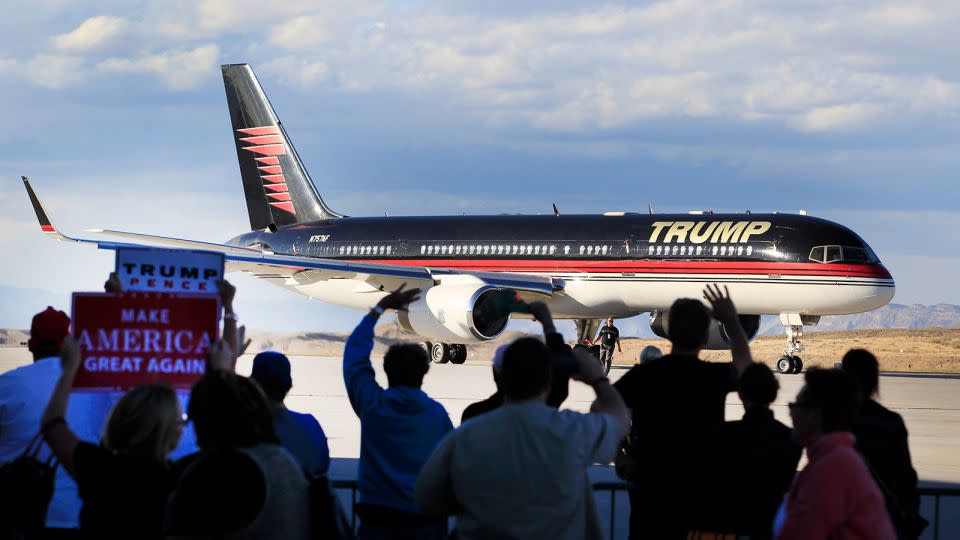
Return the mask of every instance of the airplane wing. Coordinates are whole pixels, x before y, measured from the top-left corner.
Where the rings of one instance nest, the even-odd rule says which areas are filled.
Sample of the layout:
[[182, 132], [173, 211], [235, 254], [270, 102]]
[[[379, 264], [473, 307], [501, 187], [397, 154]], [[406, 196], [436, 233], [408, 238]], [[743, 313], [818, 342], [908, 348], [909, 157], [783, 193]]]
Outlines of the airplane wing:
[[128, 232], [97, 229], [90, 231], [117, 236], [136, 241], [135, 243], [73, 237], [63, 234], [53, 225], [26, 176], [22, 179], [43, 232], [54, 239], [95, 245], [100, 249], [136, 248], [165, 246], [224, 253], [227, 271], [242, 271], [290, 289], [317, 282], [338, 279], [356, 280], [372, 286], [372, 291], [392, 290], [402, 284], [412, 287], [426, 288], [466, 274], [491, 285], [514, 289], [528, 294], [549, 296], [562, 288], [549, 277], [513, 273], [471, 272], [447, 269], [358, 262], [275, 254], [250, 248], [200, 241]]

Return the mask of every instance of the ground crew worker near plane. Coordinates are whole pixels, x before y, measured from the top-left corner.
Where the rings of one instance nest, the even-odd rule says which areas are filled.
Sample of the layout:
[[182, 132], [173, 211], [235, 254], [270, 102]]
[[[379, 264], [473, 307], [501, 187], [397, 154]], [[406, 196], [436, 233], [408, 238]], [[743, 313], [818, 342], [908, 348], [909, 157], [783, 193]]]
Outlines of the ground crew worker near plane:
[[600, 361], [604, 366], [608, 373], [612, 363], [613, 348], [615, 344], [619, 352], [622, 354], [621, 340], [620, 342], [619, 331], [613, 324], [614, 320], [612, 317], [608, 317], [604, 325], [599, 331], [596, 337], [591, 343], [591, 346], [595, 344], [597, 340], [600, 340]]

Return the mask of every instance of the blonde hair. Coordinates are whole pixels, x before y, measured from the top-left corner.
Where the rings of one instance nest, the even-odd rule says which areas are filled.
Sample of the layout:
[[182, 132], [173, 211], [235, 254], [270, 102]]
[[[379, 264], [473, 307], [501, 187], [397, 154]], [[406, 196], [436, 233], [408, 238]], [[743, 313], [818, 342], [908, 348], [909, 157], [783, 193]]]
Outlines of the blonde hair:
[[158, 463], [166, 463], [172, 439], [181, 422], [181, 411], [177, 395], [170, 386], [159, 384], [151, 384], [135, 388], [127, 392], [113, 407], [106, 421], [102, 437], [102, 444], [108, 449], [150, 459]]

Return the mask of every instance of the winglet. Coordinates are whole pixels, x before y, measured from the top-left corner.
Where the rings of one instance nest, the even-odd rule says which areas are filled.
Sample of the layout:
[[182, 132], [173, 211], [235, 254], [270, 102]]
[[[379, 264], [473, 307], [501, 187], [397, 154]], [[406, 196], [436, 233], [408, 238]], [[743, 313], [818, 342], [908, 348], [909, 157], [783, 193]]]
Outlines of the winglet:
[[32, 187], [27, 177], [22, 176], [23, 182], [40, 225], [42, 232], [58, 240], [71, 241], [77, 241], [74, 239], [66, 236], [59, 232], [50, 220], [33, 188]]

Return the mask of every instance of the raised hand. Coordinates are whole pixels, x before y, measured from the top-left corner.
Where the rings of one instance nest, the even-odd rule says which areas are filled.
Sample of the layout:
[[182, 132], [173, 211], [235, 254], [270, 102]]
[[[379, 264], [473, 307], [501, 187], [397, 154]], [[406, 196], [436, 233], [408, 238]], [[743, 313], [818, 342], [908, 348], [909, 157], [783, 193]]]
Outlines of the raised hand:
[[234, 362], [235, 358], [232, 350], [229, 344], [225, 341], [221, 339], [211, 344], [208, 351], [207, 358], [207, 367], [208, 371], [217, 370], [230, 371], [234, 371]]
[[722, 293], [718, 285], [714, 284], [708, 284], [704, 291], [704, 297], [711, 305], [713, 317], [720, 321], [725, 323], [738, 321], [736, 308], [730, 297], [729, 288], [725, 285]]
[[218, 290], [220, 297], [222, 307], [226, 313], [233, 313], [233, 302], [236, 292], [236, 287], [234, 286], [226, 280], [217, 281]]
[[377, 305], [384, 310], [392, 309], [397, 310], [405, 310], [409, 304], [419, 299], [419, 294], [422, 289], [416, 288], [404, 291], [405, 283], [398, 288], [390, 293], [379, 301]]
[[122, 293], [123, 291], [122, 284], [116, 272], [110, 272], [108, 280], [104, 284], [104, 288], [105, 292], [110, 293]]
[[238, 349], [234, 355], [237, 359], [244, 354], [251, 343], [253, 339], [247, 339], [245, 335], [245, 325], [238, 326], [237, 337]]
[[552, 315], [547, 305], [543, 302], [536, 301], [528, 303], [529, 310], [532, 316], [546, 328], [553, 328], [554, 326]]

